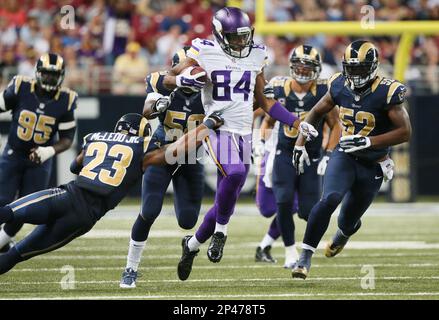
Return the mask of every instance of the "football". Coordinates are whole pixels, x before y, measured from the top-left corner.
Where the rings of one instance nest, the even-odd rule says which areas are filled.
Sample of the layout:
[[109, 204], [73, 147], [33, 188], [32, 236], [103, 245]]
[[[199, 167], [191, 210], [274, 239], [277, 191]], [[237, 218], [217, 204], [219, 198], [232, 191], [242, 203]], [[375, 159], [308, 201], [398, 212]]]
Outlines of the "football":
[[207, 77], [207, 72], [201, 67], [197, 65], [198, 66], [196, 66], [191, 70], [190, 74], [193, 75], [194, 75], [201, 72], [206, 72], [206, 75], [199, 78], [198, 80], [201, 81], [206, 82], [208, 78]]

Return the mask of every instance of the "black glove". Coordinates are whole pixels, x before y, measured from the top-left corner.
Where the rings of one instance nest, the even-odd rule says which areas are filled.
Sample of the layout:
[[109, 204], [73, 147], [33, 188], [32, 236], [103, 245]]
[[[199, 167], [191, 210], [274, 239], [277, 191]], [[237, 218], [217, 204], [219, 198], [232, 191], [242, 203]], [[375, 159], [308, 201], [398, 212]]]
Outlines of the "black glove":
[[224, 124], [224, 120], [221, 116], [221, 112], [217, 111], [209, 115], [203, 122], [204, 125], [210, 129], [212, 129], [214, 130], [220, 127], [220, 126]]

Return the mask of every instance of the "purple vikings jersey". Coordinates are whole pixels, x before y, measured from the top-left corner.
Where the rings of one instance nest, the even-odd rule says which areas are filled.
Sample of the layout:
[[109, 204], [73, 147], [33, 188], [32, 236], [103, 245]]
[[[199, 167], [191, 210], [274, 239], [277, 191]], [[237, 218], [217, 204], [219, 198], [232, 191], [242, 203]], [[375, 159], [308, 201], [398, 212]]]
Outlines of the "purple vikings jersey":
[[2, 111], [10, 110], [12, 113], [12, 121], [8, 138], [8, 143], [13, 150], [27, 154], [32, 147], [53, 145], [55, 136], [58, 131], [66, 131], [73, 130], [76, 126], [74, 118], [74, 110], [76, 109], [77, 93], [71, 90], [65, 88], [61, 88], [52, 99], [43, 100], [35, 94], [36, 80], [31, 78], [22, 76], [15, 76], [4, 92], [3, 97], [5, 101], [5, 107]]
[[[373, 136], [383, 134], [391, 130], [392, 124], [388, 116], [388, 110], [391, 105], [398, 105], [405, 101], [406, 86], [395, 80], [381, 77], [377, 77], [370, 87], [360, 95], [351, 89], [346, 79], [341, 73], [336, 73], [328, 82], [328, 90], [335, 104], [339, 106], [340, 112], [340, 117], [343, 127], [343, 135], [352, 135], [357, 134], [363, 136]], [[377, 161], [385, 156], [389, 153], [389, 148], [373, 149], [370, 148], [351, 153], [357, 157], [373, 161]]]

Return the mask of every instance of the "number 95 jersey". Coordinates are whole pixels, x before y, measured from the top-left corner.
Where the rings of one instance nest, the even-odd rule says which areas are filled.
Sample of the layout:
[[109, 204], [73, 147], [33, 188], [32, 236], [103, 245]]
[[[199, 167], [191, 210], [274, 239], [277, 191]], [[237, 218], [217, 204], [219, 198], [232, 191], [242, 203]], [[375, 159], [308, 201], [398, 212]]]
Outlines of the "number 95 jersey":
[[[405, 100], [406, 87], [402, 84], [395, 80], [381, 77], [377, 77], [370, 86], [370, 87], [360, 94], [350, 88], [347, 79], [340, 73], [336, 73], [328, 82], [328, 90], [335, 104], [339, 106], [340, 111], [339, 115], [343, 128], [342, 135], [349, 135], [374, 136], [384, 134], [392, 129], [392, 123], [388, 116], [389, 106], [402, 104]], [[389, 153], [389, 148], [373, 149], [369, 148], [352, 153], [355, 156], [370, 161], [376, 161], [381, 159]]]
[[52, 145], [56, 134], [59, 130], [63, 134], [67, 133], [73, 138], [74, 130], [76, 127], [74, 116], [74, 111], [76, 107], [77, 93], [67, 88], [60, 88], [52, 99], [46, 98], [38, 98], [35, 92], [36, 79], [16, 75], [4, 92], [5, 108], [0, 111], [12, 110], [12, 121], [8, 138], [8, 144], [16, 151], [27, 154], [31, 148], [38, 146], [43, 146]]
[[253, 45], [249, 56], [245, 58], [235, 58], [228, 55], [224, 52], [216, 41], [201, 39], [197, 38], [192, 41], [192, 46], [187, 52], [187, 56], [197, 61], [200, 66], [205, 70], [209, 79], [202, 90], [202, 99], [206, 116], [216, 111], [222, 111], [222, 116], [224, 119], [224, 125], [219, 130], [227, 131], [244, 135], [251, 134], [252, 130], [253, 114], [253, 103], [254, 89], [257, 75], [261, 73], [267, 61], [267, 55], [265, 46], [261, 45]]

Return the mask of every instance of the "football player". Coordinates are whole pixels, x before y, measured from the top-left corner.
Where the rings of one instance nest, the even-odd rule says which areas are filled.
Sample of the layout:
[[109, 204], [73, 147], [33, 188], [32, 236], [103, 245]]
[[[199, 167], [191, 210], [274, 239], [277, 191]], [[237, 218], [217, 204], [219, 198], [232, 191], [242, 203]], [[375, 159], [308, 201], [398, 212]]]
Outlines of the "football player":
[[[224, 119], [224, 125], [220, 131], [215, 131], [206, 138], [205, 147], [218, 168], [217, 190], [213, 207], [207, 212], [201, 225], [194, 236], [185, 236], [182, 241], [183, 253], [178, 268], [178, 275], [181, 280], [187, 279], [191, 271], [193, 260], [201, 244], [211, 238], [207, 253], [209, 260], [216, 263], [221, 260], [227, 236], [227, 226], [248, 173], [251, 160], [251, 139], [253, 116], [253, 97], [261, 108], [275, 119], [292, 126], [299, 127], [300, 120], [273, 99], [266, 99], [263, 93], [265, 82], [263, 70], [267, 60], [266, 46], [253, 44], [254, 30], [247, 14], [234, 7], [225, 7], [215, 13], [212, 21], [214, 41], [198, 38], [192, 41], [192, 45], [187, 54], [188, 57], [172, 69], [164, 80], [164, 84], [170, 88], [181, 87], [195, 87], [202, 88], [201, 93], [206, 116], [215, 111], [221, 111]], [[314, 135], [318, 132], [306, 123], [302, 130]], [[200, 65], [205, 71], [191, 75], [195, 65]], [[207, 75], [208, 79], [207, 83], [200, 80]]]
[[[132, 228], [126, 267], [122, 275], [120, 287], [125, 288], [134, 288], [136, 285], [137, 271], [148, 236], [151, 227], [161, 211], [165, 194], [172, 179], [174, 194], [174, 206], [179, 226], [184, 229], [190, 229], [194, 227], [198, 219], [204, 188], [204, 181], [203, 164], [196, 162], [196, 156], [189, 156], [195, 162], [186, 164], [169, 164], [165, 166], [150, 166], [143, 175], [142, 190], [142, 208]], [[172, 92], [162, 86], [164, 74], [156, 72], [147, 77], [147, 94], [143, 114], [148, 119], [159, 117], [160, 123], [153, 135], [154, 142], [160, 145], [165, 145], [173, 142], [188, 129], [195, 128], [204, 119], [204, 112], [199, 91], [195, 92], [189, 89], [179, 88]], [[173, 57], [172, 66], [176, 65], [186, 57], [186, 51], [191, 47], [187, 46], [178, 51]]]
[[[65, 73], [65, 66], [63, 58], [56, 54], [48, 53], [40, 57], [36, 65], [35, 78], [30, 78], [19, 75], [15, 76], [4, 92], [0, 92], [0, 112], [12, 112], [12, 120], [8, 140], [0, 159], [0, 207], [15, 200], [16, 194], [21, 197], [48, 187], [52, 166], [52, 157], [70, 148], [74, 138], [76, 127], [74, 113], [77, 103], [77, 93], [69, 89], [61, 87]], [[11, 238], [23, 227], [19, 222], [6, 224], [0, 232], [0, 248], [6, 252], [10, 246]], [[58, 132], [59, 139], [56, 138]]]
[[[298, 205], [298, 216], [306, 221], [314, 204], [318, 202], [321, 192], [321, 180], [317, 172], [318, 165], [321, 158], [321, 150], [323, 133], [323, 123], [327, 124], [331, 131], [326, 153], [330, 154], [338, 142], [341, 132], [341, 128], [339, 124], [337, 110], [333, 109], [317, 127], [319, 133], [318, 137], [306, 145], [307, 151], [311, 160], [306, 167], [300, 168], [301, 175], [297, 174], [292, 162], [294, 145], [299, 134], [298, 130], [285, 125], [279, 127], [277, 144], [274, 158], [272, 179], [273, 185], [272, 189], [276, 200], [277, 212], [277, 225], [281, 233], [285, 248], [285, 268], [293, 268], [299, 257], [295, 244], [294, 232], [295, 228], [293, 217], [295, 196], [297, 195]], [[327, 92], [327, 84], [326, 80], [319, 79], [321, 68], [321, 58], [317, 49], [308, 45], [300, 45], [292, 50], [289, 61], [291, 77], [278, 79], [274, 78], [269, 84], [273, 89], [274, 98], [281, 103], [291, 112], [303, 119], [311, 109]], [[268, 114], [264, 120], [269, 128], [273, 128], [275, 122]]]
[[[338, 104], [340, 109], [339, 116], [343, 126], [343, 134], [328, 163], [325, 175], [322, 196], [309, 215], [299, 262], [292, 272], [292, 277], [306, 278], [310, 269], [312, 256], [327, 228], [332, 214], [339, 204], [343, 201], [338, 219], [338, 229], [335, 235], [327, 245], [325, 251], [326, 257], [333, 257], [341, 251], [349, 239], [361, 226], [361, 218], [377, 194], [384, 179], [389, 180], [393, 177], [393, 162], [389, 157], [390, 147], [408, 141], [411, 135], [411, 127], [408, 114], [403, 105], [405, 99], [406, 87], [398, 81], [378, 76], [378, 51], [372, 42], [361, 40], [353, 41], [346, 49], [343, 58], [343, 73], [337, 73], [329, 80], [327, 93], [308, 114], [305, 121], [315, 124]], [[305, 161], [309, 161], [304, 139], [300, 136], [297, 141], [294, 151], [294, 162], [297, 167], [303, 167]]]
[[114, 132], [99, 132], [89, 134], [85, 137], [81, 152], [73, 161], [70, 168], [73, 173], [78, 174], [77, 179], [69, 183], [58, 187], [37, 192], [19, 199], [7, 205], [0, 208], [0, 223], [9, 222], [29, 223], [38, 225], [32, 232], [6, 253], [0, 256], [0, 274], [7, 272], [18, 263], [61, 247], [90, 230], [101, 217], [116, 206], [125, 196], [130, 188], [141, 178], [141, 174], [151, 165], [167, 164], [201, 143], [202, 139], [208, 134], [209, 129], [214, 129], [222, 124], [222, 119], [216, 112], [205, 119], [203, 123], [173, 143], [160, 148], [150, 139], [151, 128], [146, 118], [139, 114], [126, 114], [116, 124]]

